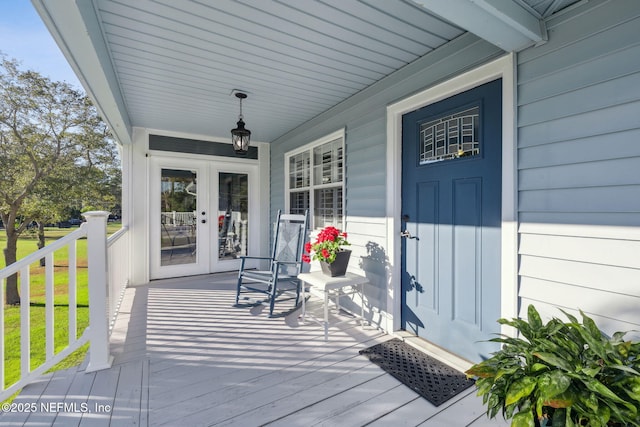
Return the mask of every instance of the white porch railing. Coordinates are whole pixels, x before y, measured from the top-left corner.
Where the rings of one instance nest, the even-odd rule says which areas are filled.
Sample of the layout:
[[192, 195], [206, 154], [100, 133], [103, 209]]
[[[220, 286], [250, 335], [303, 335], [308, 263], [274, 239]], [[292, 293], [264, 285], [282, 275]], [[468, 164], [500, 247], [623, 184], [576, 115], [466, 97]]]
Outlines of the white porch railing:
[[[4, 400], [61, 361], [85, 343], [90, 342], [89, 362], [87, 366], [88, 372], [107, 368], [111, 366], [112, 358], [109, 352], [109, 324], [116, 315], [122, 293], [127, 284], [129, 271], [128, 237], [126, 228], [121, 229], [107, 240], [106, 227], [108, 213], [100, 211], [83, 213], [87, 220], [79, 229], [16, 262], [0, 270], [0, 329], [0, 401]], [[5, 388], [5, 321], [4, 316], [6, 279], [15, 273], [19, 274], [20, 298], [20, 378], [14, 383]], [[30, 322], [30, 265], [45, 258], [45, 363], [31, 370], [30, 346], [31, 333]], [[54, 331], [54, 253], [67, 247], [68, 253], [68, 345], [63, 349], [55, 354]], [[89, 326], [77, 338], [77, 297], [76, 292], [78, 272], [77, 261], [77, 240], [87, 237], [88, 276], [89, 296]]]
[[121, 303], [124, 292], [129, 282], [130, 268], [129, 238], [128, 227], [123, 227], [107, 239], [107, 256], [108, 278], [108, 307], [107, 312], [109, 323], [109, 332], [111, 332]]

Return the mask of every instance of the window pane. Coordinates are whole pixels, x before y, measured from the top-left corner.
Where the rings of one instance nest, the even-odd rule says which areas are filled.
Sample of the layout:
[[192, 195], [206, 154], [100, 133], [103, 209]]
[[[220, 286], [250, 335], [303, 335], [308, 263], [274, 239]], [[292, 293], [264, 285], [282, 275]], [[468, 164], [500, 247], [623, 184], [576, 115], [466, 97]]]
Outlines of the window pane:
[[314, 161], [314, 185], [327, 184], [341, 182], [343, 178], [343, 160], [342, 139], [340, 138], [322, 145], [318, 147], [314, 148], [313, 163]]
[[479, 155], [480, 148], [478, 127], [479, 119], [479, 106], [449, 115], [424, 123], [420, 127], [420, 137], [421, 141], [420, 152], [420, 164], [425, 164], [445, 160]]
[[309, 191], [299, 191], [295, 192], [290, 192], [290, 214], [304, 214], [305, 210], [309, 209]]
[[290, 157], [289, 162], [289, 188], [293, 189], [310, 187], [310, 153], [306, 151], [304, 152]]
[[342, 187], [336, 187], [334, 188], [329, 188], [319, 189], [314, 191], [314, 224], [316, 228], [322, 228], [331, 225], [341, 229], [342, 225], [343, 208], [342, 203]]

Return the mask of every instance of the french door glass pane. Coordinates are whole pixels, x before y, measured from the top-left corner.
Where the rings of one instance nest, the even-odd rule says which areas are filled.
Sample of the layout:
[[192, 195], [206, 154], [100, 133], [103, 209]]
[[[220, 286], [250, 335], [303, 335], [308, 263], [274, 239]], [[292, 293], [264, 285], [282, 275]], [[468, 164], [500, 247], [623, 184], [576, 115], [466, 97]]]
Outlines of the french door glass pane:
[[197, 177], [195, 172], [189, 170], [173, 169], [161, 169], [161, 228], [160, 232], [161, 238], [161, 266], [195, 263], [197, 259], [196, 222], [197, 199], [196, 186]]
[[218, 251], [218, 258], [222, 260], [229, 259], [234, 259], [247, 254], [248, 234], [248, 175], [237, 173], [221, 173], [219, 175], [218, 225], [218, 234], [219, 238]]

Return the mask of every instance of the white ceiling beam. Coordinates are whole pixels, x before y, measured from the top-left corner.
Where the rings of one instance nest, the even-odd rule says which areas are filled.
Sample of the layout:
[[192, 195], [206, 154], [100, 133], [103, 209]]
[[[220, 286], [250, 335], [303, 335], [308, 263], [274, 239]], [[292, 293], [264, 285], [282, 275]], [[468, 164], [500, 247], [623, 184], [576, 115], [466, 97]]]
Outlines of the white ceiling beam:
[[32, 0], [33, 5], [69, 63], [116, 139], [122, 144], [131, 144], [132, 128], [115, 72], [113, 68], [94, 7], [92, 1], [56, 0]]
[[516, 52], [533, 45], [544, 43], [547, 39], [546, 28], [543, 21], [513, 0], [414, 0], [415, 2], [424, 6], [427, 10], [484, 39], [508, 52]]

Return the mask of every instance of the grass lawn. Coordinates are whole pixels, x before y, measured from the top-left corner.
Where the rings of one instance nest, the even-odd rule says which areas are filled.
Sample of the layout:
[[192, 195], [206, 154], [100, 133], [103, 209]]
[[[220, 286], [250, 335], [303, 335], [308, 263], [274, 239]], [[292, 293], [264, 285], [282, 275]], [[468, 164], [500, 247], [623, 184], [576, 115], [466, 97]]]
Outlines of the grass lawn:
[[[30, 269], [31, 282], [30, 293], [30, 336], [31, 369], [35, 369], [45, 361], [45, 280], [44, 267], [40, 267], [38, 263], [33, 263]], [[54, 257], [54, 345], [56, 353], [66, 347], [69, 341], [68, 320], [69, 313], [68, 284], [68, 250], [66, 247], [55, 252]], [[5, 324], [5, 387], [15, 383], [20, 377], [20, 306], [4, 306]], [[77, 305], [77, 336], [80, 336], [89, 323], [87, 269], [87, 250], [86, 239], [80, 239], [77, 244]], [[26, 233], [18, 240], [18, 260], [37, 250], [37, 238], [35, 234]], [[84, 358], [89, 345], [85, 345], [58, 365], [55, 369], [62, 369], [79, 364]], [[75, 227], [70, 229], [46, 228], [45, 233], [47, 244], [77, 229]], [[108, 234], [115, 233], [120, 227], [120, 223], [108, 223]], [[0, 249], [6, 247], [6, 237], [4, 230], [0, 230]], [[4, 257], [0, 257], [0, 268], [4, 268]]]

